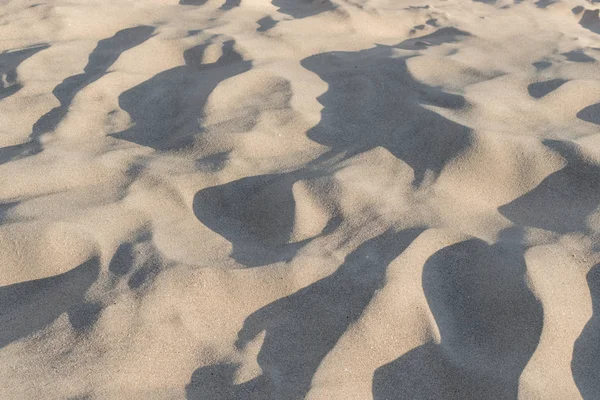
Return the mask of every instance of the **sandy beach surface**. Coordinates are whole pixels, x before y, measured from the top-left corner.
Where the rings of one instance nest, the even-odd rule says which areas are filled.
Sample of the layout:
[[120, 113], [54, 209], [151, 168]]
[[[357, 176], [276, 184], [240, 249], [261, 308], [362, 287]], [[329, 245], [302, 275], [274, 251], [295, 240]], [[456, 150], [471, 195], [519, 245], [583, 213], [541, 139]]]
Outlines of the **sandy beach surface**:
[[364, 400], [600, 399], [600, 2], [589, 0], [0, 0], [0, 399]]

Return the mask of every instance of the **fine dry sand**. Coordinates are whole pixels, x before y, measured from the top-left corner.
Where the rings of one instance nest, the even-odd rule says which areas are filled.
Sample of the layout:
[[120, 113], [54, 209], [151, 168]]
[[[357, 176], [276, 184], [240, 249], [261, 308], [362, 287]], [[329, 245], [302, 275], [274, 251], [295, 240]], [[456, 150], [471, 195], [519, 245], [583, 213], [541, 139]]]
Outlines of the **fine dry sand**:
[[361, 399], [600, 399], [600, 21], [597, 0], [130, 0], [0, 0], [0, 399], [239, 399], [244, 400]]

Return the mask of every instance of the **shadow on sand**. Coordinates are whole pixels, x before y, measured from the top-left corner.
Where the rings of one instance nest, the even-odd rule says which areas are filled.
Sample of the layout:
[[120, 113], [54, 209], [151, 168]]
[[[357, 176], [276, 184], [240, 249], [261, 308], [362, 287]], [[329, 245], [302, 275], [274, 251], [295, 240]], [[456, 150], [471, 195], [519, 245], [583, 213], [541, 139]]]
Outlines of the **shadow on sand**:
[[338, 7], [329, 0], [272, 0], [273, 6], [277, 7], [279, 12], [289, 15], [295, 19], [301, 19], [317, 15], [329, 11], [335, 10]]
[[66, 115], [71, 104], [77, 93], [106, 74], [109, 68], [119, 57], [122, 53], [148, 40], [152, 35], [154, 28], [149, 26], [139, 26], [118, 31], [114, 36], [99, 41], [96, 47], [90, 55], [83, 73], [69, 77], [53, 89], [53, 94], [60, 104], [38, 119], [33, 126], [29, 142], [19, 145], [7, 147], [0, 149], [0, 163], [3, 163], [39, 153], [42, 149], [39, 139], [41, 135], [55, 130]]
[[180, 0], [179, 3], [180, 5], [184, 5], [199, 6], [206, 4], [206, 2], [209, 0]]
[[[426, 176], [435, 179], [447, 163], [471, 145], [471, 131], [431, 110], [427, 106], [455, 109], [465, 107], [465, 98], [416, 82], [407, 69], [406, 58], [396, 57], [395, 48], [418, 49], [461, 40], [470, 34], [451, 28], [443, 28], [432, 34], [405, 41], [396, 46], [381, 46], [357, 52], [330, 52], [308, 57], [302, 61], [302, 66], [315, 73], [328, 84], [328, 91], [317, 99], [323, 106], [321, 121], [307, 133], [310, 139], [329, 147], [330, 151], [313, 164], [337, 158], [346, 158], [382, 146], [414, 169], [414, 187], [423, 184]], [[237, 365], [225, 363], [203, 367], [195, 371], [187, 388], [188, 399], [214, 398], [223, 399], [252, 398], [300, 399], [307, 393], [313, 376], [320, 363], [353, 321], [358, 318], [384, 280], [387, 265], [401, 253], [421, 231], [388, 232], [359, 246], [334, 274], [267, 306], [248, 317], [236, 343], [241, 349], [264, 330], [266, 334], [258, 359], [263, 375], [242, 384], [233, 384]], [[523, 279], [524, 265], [521, 248], [507, 248], [500, 244], [492, 246], [473, 240], [445, 250], [430, 260], [424, 274], [424, 285], [432, 308], [442, 330], [443, 346], [434, 346], [431, 358], [443, 362], [443, 350], [451, 345], [472, 352], [462, 357], [475, 357], [464, 365], [487, 366], [476, 360], [481, 354], [490, 358], [490, 365], [504, 368], [499, 383], [479, 381], [479, 393], [491, 394], [490, 386], [509, 396], [515, 391], [518, 376], [536, 347], [541, 329], [542, 308], [528, 290]], [[295, 172], [246, 178], [198, 192], [194, 200], [194, 211], [201, 222], [231, 242], [234, 248], [232, 256], [248, 265], [261, 265], [293, 257], [296, 244], [287, 243], [293, 227], [295, 206], [291, 188], [294, 182], [311, 172], [300, 170]], [[397, 384], [386, 382], [386, 376], [396, 376], [405, 367], [403, 359], [379, 370], [375, 378], [375, 394], [381, 398], [397, 398]], [[487, 308], [493, 308], [497, 301], [500, 296], [499, 320], [484, 318]], [[517, 327], [509, 331], [504, 325], [510, 322], [511, 313], [515, 314]], [[471, 327], [452, 326], [452, 319], [475, 324]], [[460, 307], [467, 307], [467, 317], [461, 316]], [[269, 246], [266, 256], [257, 254]], [[514, 351], [508, 349], [511, 343], [517, 343]], [[462, 293], [458, 298], [451, 298], [454, 292]], [[456, 261], [444, 263], [445, 259], [453, 257]], [[476, 350], [479, 344], [484, 346], [481, 353]], [[432, 392], [423, 386], [425, 395]], [[496, 353], [506, 351], [504, 357]]]
[[262, 175], [245, 178], [222, 185], [207, 188], [200, 191], [194, 197], [193, 207], [196, 217], [206, 226], [232, 243], [233, 247], [230, 256], [243, 265], [253, 267], [291, 260], [301, 248], [320, 235], [333, 231], [339, 223], [336, 217], [332, 217], [321, 233], [313, 237], [290, 243], [296, 219], [296, 204], [293, 193], [293, 184], [301, 180], [317, 178], [324, 176], [324, 172], [303, 169], [292, 172], [278, 174]]
[[[381, 146], [412, 167], [415, 176], [413, 184], [418, 187], [423, 181], [428, 170], [435, 178], [449, 161], [470, 145], [471, 131], [466, 127], [451, 121], [423, 106], [426, 105], [454, 109], [462, 108], [466, 103], [462, 96], [447, 93], [415, 81], [408, 71], [405, 58], [394, 57], [393, 48], [420, 48], [422, 40], [415, 38], [393, 47], [381, 46], [357, 52], [332, 52], [315, 55], [303, 60], [302, 66], [315, 73], [328, 84], [328, 91], [318, 98], [323, 107], [319, 124], [308, 131], [308, 138], [330, 147], [332, 153], [343, 153], [350, 156]], [[428, 36], [425, 47], [459, 40], [467, 34], [452, 28], [443, 28]]]
[[585, 10], [579, 22], [580, 25], [589, 30], [595, 33], [600, 34], [600, 20], [599, 16], [600, 10], [597, 9], [593, 10]]
[[573, 356], [571, 364], [571, 368], [574, 380], [584, 400], [600, 399], [600, 367], [598, 369], [600, 357], [600, 264], [597, 264], [588, 272], [587, 277], [593, 307], [593, 314], [574, 345]]
[[584, 121], [592, 123], [600, 126], [600, 103], [597, 103], [584, 108], [578, 112], [576, 116], [580, 119]]
[[202, 64], [203, 53], [210, 43], [202, 44], [184, 52], [185, 65], [162, 72], [145, 82], [119, 95], [119, 106], [129, 114], [135, 125], [125, 131], [113, 134], [111, 136], [163, 151], [182, 149], [192, 144], [196, 135], [202, 133], [203, 108], [210, 94], [220, 82], [251, 69], [251, 62], [244, 60], [235, 49], [235, 42], [230, 40], [223, 43], [221, 56], [215, 63]]
[[258, 361], [263, 373], [258, 377], [239, 385], [233, 384], [233, 376], [237, 366], [230, 364], [213, 365], [196, 369], [187, 388], [187, 399], [192, 400], [212, 398], [217, 399], [303, 399], [310, 388], [311, 380], [319, 365], [350, 325], [358, 319], [378, 289], [383, 286], [388, 265], [403, 252], [422, 231], [422, 228], [398, 232], [389, 230], [379, 236], [365, 242], [349, 255], [335, 273], [287, 297], [278, 300], [262, 308], [248, 317], [238, 335], [236, 346], [242, 349], [261, 332], [266, 332], [263, 344], [258, 356]]
[[99, 258], [94, 258], [61, 275], [0, 287], [0, 323], [2, 327], [0, 331], [0, 349], [12, 342], [28, 336], [49, 325], [64, 313], [68, 313], [69, 320], [74, 330], [82, 333], [94, 324], [101, 310], [101, 306], [96, 303], [89, 303], [85, 301], [85, 294], [96, 280], [99, 274]]
[[[600, 167], [582, 155], [580, 147], [575, 143], [548, 139], [544, 144], [562, 156], [566, 162], [566, 166], [548, 176], [533, 190], [499, 209], [502, 214], [517, 225], [544, 229], [561, 234], [580, 233], [589, 233], [588, 219], [597, 209], [600, 204]], [[600, 374], [598, 374], [597, 360], [600, 355], [600, 333], [598, 320], [600, 299], [600, 269], [598, 264], [589, 271], [587, 278], [593, 306], [593, 315], [574, 344], [571, 366], [574, 380], [583, 398], [587, 400], [600, 398]], [[581, 111], [577, 117], [597, 123], [593, 113], [596, 104]]]
[[560, 170], [549, 175], [535, 188], [530, 192], [499, 208], [500, 213], [517, 225], [539, 228], [563, 234], [574, 232], [587, 232], [587, 218], [600, 205], [600, 167], [588, 161], [580, 155], [580, 148], [574, 143], [555, 140], [545, 140], [544, 144], [561, 155], [566, 161], [566, 166]]
[[563, 79], [554, 79], [545, 81], [533, 83], [528, 86], [528, 92], [531, 97], [538, 99], [543, 97], [562, 86], [567, 81]]
[[17, 74], [17, 68], [22, 62], [31, 57], [40, 51], [51, 47], [47, 44], [39, 44], [41, 45], [32, 46], [24, 49], [11, 51], [6, 51], [0, 54], [0, 101], [18, 92], [24, 86], [19, 82]]
[[[329, 151], [310, 164], [316, 167], [314, 172], [307, 168], [289, 173], [267, 175], [245, 178], [230, 183], [201, 190], [194, 198], [193, 208], [198, 220], [233, 244], [232, 257], [246, 266], [258, 266], [291, 259], [306, 242], [289, 243], [295, 220], [295, 205], [291, 187], [297, 180], [318, 176], [327, 172], [317, 172], [318, 166], [336, 158], [347, 158], [379, 146], [383, 147], [412, 167], [415, 175], [413, 185], [421, 185], [427, 172], [435, 178], [450, 160], [469, 146], [471, 130], [428, 109], [423, 105], [430, 105], [455, 109], [465, 106], [464, 98], [416, 82], [408, 72], [405, 58], [393, 58], [394, 47], [378, 46], [371, 49], [355, 52], [333, 52], [316, 55], [303, 60], [302, 65], [325, 81], [329, 88], [318, 100], [324, 106], [319, 124], [307, 132], [308, 138], [330, 147]], [[144, 130], [138, 136], [146, 135], [142, 144], [165, 148], [162, 141], [151, 141], [152, 131], [162, 139], [165, 130], [170, 129], [150, 111], [144, 116], [133, 109], [130, 113]], [[452, 28], [443, 28], [425, 37], [429, 46], [456, 41], [469, 34]], [[402, 43], [398, 46], [421, 46], [416, 38]], [[149, 85], [148, 96], [136, 95], [135, 99], [149, 97], [155, 85]], [[151, 109], [131, 100], [142, 110]], [[178, 102], [173, 100], [166, 107], [176, 107]], [[170, 127], [177, 126], [177, 122], [169, 122]], [[187, 129], [176, 128], [183, 133]]]
[[430, 308], [439, 329], [441, 344], [431, 342], [416, 348], [390, 363], [376, 370], [373, 381], [374, 400], [397, 399], [431, 400], [436, 399], [517, 399], [519, 377], [538, 344], [543, 324], [543, 314], [542, 307], [527, 286], [525, 277], [526, 269], [523, 253], [524, 249], [518, 242], [519, 233], [504, 232], [505, 239], [491, 246], [478, 239], [467, 240], [440, 250], [428, 259], [423, 269], [423, 288]]

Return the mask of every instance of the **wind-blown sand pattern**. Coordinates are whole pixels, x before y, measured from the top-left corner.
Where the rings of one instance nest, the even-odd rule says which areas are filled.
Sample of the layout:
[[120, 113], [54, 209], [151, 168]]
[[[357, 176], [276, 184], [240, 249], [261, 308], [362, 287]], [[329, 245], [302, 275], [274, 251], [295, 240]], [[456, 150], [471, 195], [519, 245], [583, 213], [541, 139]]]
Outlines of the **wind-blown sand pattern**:
[[243, 399], [253, 400], [338, 399], [600, 399], [600, 3], [581, 0], [189, 0], [51, 1], [0, 0], [0, 399]]

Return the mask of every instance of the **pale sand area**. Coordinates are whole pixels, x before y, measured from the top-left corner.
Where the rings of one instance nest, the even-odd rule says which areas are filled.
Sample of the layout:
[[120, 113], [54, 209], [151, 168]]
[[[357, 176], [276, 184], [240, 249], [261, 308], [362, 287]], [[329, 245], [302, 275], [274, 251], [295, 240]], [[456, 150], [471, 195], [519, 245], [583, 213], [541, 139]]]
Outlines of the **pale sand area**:
[[341, 399], [600, 399], [600, 34], [599, 5], [589, 1], [435, 0], [68, 0], [0, 0], [0, 399]]

